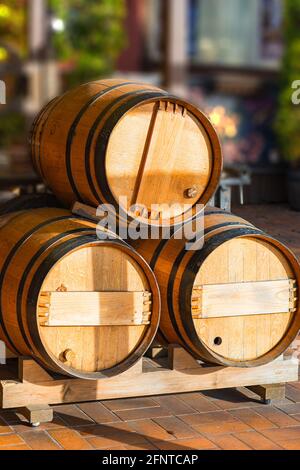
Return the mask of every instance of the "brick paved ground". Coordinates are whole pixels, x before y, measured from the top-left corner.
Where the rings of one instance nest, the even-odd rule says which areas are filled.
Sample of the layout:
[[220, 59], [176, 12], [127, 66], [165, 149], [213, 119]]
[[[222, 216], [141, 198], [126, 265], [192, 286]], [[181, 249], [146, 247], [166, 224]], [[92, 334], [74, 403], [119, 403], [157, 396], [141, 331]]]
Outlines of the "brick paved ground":
[[243, 207], [241, 206], [233, 209], [233, 212], [255, 224], [259, 228], [264, 230], [288, 245], [293, 250], [300, 261], [300, 212], [296, 212], [289, 209], [288, 206], [275, 204], [273, 205], [250, 205]]
[[[276, 402], [271, 406], [262, 405], [254, 394], [245, 390], [229, 390], [147, 398], [142, 398], [61, 406], [55, 408], [55, 418], [53, 422], [36, 429], [27, 426], [12, 412], [0, 412], [0, 450], [45, 449], [51, 450], [68, 449], [129, 449], [158, 449], [175, 450], [206, 449], [233, 449], [238, 450], [261, 449], [275, 450], [290, 449], [300, 449], [300, 383], [288, 384], [286, 399]], [[300, 259], [300, 214], [292, 212], [283, 206], [250, 206], [245, 208], [237, 208], [236, 212], [290, 245], [297, 253]]]

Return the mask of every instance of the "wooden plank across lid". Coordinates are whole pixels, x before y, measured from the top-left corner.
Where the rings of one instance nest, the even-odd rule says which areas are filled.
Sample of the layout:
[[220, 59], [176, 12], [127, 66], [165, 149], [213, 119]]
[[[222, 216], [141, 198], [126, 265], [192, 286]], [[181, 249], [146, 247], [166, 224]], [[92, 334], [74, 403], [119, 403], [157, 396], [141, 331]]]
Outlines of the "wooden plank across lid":
[[221, 284], [197, 286], [193, 288], [192, 305], [193, 318], [197, 319], [255, 315], [260, 315], [282, 313], [292, 313], [295, 309], [296, 297], [295, 280], [280, 280]]
[[41, 326], [117, 326], [146, 325], [150, 323], [151, 311], [151, 292], [42, 292], [40, 296], [38, 310], [39, 321]]

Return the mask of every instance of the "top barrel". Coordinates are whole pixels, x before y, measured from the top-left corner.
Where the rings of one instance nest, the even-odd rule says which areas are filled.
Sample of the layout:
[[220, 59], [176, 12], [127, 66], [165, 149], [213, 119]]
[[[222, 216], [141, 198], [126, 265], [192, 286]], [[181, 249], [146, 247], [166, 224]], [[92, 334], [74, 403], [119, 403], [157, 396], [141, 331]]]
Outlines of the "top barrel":
[[111, 204], [117, 209], [120, 198], [121, 209], [130, 218], [141, 217], [143, 222], [161, 225], [169, 223], [175, 225], [180, 222], [183, 214], [196, 215], [198, 204], [207, 204], [217, 187], [222, 169], [222, 155], [218, 137], [209, 119], [195, 106], [160, 89], [150, 85], [112, 79], [85, 84], [55, 99], [44, 108], [34, 122], [31, 138], [33, 162], [38, 172], [60, 200], [69, 205], [78, 200], [90, 205]]

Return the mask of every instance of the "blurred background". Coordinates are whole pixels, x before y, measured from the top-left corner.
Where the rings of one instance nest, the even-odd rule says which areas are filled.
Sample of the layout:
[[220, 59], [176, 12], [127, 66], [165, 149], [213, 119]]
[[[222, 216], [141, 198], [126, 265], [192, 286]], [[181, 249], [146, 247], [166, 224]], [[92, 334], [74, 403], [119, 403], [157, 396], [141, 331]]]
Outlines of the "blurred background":
[[288, 188], [294, 185], [293, 199], [300, 187], [300, 127], [300, 106], [292, 103], [292, 82], [300, 78], [300, 0], [34, 0], [0, 0], [0, 78], [6, 85], [6, 103], [0, 104], [0, 189], [2, 197], [10, 197], [12, 193], [36, 191], [39, 182], [31, 167], [27, 141], [32, 120], [45, 103], [65, 90], [87, 81], [115, 75], [138, 79], [160, 85], [193, 101], [209, 115], [222, 139], [225, 161], [223, 185], [232, 188], [233, 203], [285, 202], [288, 198]]

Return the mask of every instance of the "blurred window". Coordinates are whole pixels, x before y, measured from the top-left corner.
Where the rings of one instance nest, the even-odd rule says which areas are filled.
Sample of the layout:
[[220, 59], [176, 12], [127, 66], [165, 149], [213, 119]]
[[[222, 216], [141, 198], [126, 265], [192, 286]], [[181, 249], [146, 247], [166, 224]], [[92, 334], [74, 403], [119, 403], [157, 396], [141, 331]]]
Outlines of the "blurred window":
[[[278, 67], [282, 56], [283, 47], [282, 32], [283, 0], [186, 0], [189, 6], [187, 22], [188, 26], [187, 37], [187, 49], [188, 55], [195, 64], [268, 68], [269, 67]], [[147, 55], [150, 61], [159, 61], [163, 58], [162, 50], [164, 27], [162, 10], [163, 0], [147, 0], [148, 7], [147, 28]]]
[[282, 13], [282, 0], [253, 0], [249, 1], [241, 0], [191, 0], [191, 7], [193, 11], [191, 27], [195, 32], [190, 36], [195, 43], [190, 45], [189, 49], [195, 62], [207, 64], [216, 64], [234, 66], [272, 66], [279, 62], [282, 50], [280, 33]]

